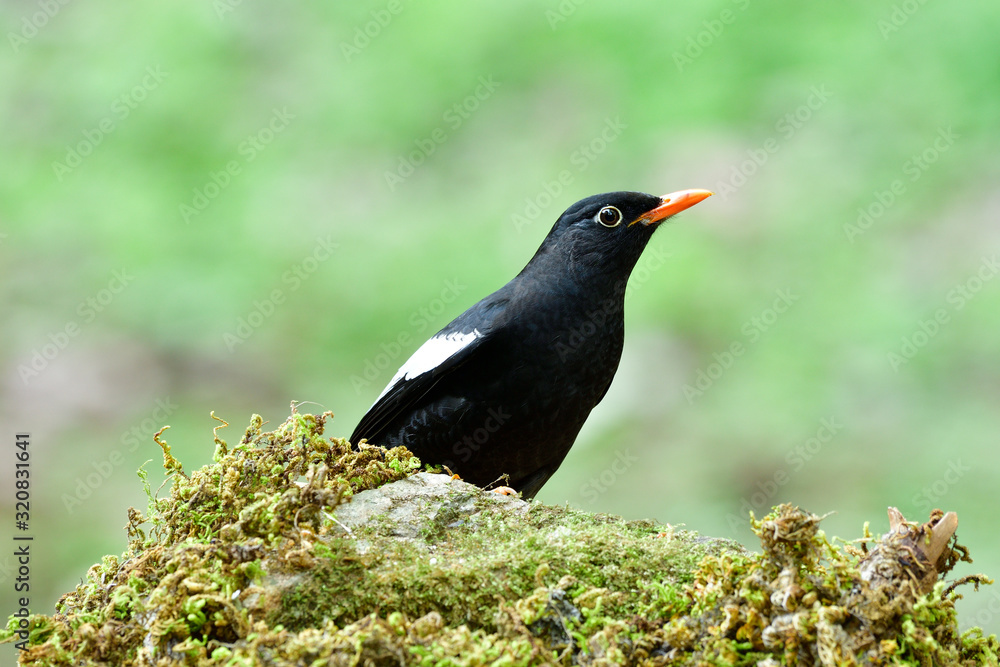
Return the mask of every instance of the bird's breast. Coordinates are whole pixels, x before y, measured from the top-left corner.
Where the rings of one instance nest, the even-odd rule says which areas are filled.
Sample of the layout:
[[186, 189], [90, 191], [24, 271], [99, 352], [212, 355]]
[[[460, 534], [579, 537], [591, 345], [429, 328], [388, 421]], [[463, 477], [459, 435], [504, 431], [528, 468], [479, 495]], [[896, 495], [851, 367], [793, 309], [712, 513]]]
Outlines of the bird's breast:
[[579, 402], [588, 412], [603, 395], [617, 370], [625, 338], [621, 305], [596, 303], [584, 308], [572, 308], [556, 303], [540, 309], [511, 327], [514, 334], [508, 342], [526, 380], [531, 378], [539, 385], [537, 390], [527, 392], [540, 394], [539, 400], [544, 404], [553, 403]]

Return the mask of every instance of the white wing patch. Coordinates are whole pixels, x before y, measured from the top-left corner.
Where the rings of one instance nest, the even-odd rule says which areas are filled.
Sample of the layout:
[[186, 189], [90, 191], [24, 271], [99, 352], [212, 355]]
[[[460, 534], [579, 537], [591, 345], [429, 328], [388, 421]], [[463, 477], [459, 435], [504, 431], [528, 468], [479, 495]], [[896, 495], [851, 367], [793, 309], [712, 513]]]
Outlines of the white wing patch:
[[428, 340], [405, 362], [374, 403], [376, 403], [393, 387], [400, 381], [411, 379], [435, 368], [482, 336], [477, 328], [469, 333], [454, 332], [443, 335], [436, 335]]

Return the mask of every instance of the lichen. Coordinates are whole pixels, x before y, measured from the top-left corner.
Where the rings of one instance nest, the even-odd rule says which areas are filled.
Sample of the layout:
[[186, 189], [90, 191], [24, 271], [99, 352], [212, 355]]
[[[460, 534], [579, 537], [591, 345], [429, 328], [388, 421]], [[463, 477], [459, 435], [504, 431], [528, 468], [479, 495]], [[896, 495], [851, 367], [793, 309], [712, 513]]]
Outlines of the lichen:
[[[306, 415], [293, 412], [285, 423], [268, 433], [256, 415], [239, 443], [231, 447], [214, 432], [215, 462], [188, 474], [158, 432], [170, 490], [160, 499], [139, 471], [150, 501], [145, 513], [129, 507], [128, 550], [91, 567], [83, 584], [61, 598], [54, 615], [32, 615], [23, 629], [13, 617], [0, 639], [20, 643], [20, 664], [44, 666], [109, 665], [523, 665], [546, 664], [743, 665], [997, 665], [1000, 643], [975, 629], [959, 634], [954, 606], [958, 594], [941, 579], [966, 552], [953, 538], [957, 517], [938, 512], [924, 525], [894, 517], [891, 531], [878, 541], [866, 533], [860, 544], [832, 544], [819, 528], [821, 518], [788, 505], [753, 523], [764, 552], [754, 555], [736, 544], [657, 524], [502, 498], [440, 475], [419, 474], [420, 462], [403, 448], [389, 450], [322, 437], [329, 414]], [[398, 505], [427, 478], [438, 488], [407, 517], [418, 523], [402, 525]], [[350, 521], [346, 512], [371, 496], [384, 500], [385, 512]]]

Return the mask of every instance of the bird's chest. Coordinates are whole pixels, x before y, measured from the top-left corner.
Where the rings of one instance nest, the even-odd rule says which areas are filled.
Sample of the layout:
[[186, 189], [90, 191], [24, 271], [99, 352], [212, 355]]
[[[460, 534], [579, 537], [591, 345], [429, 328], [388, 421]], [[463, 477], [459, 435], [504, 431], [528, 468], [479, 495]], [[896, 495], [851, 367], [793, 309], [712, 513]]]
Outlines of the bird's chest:
[[561, 331], [554, 335], [550, 344], [551, 354], [547, 360], [552, 372], [571, 380], [590, 381], [610, 380], [618, 366], [623, 347], [623, 327], [620, 319], [588, 318], [578, 321], [575, 325]]
[[596, 303], [586, 307], [560, 310], [552, 308], [542, 311], [535, 320], [521, 323], [513, 343], [516, 349], [515, 355], [522, 372], [538, 384], [537, 392], [544, 403], [580, 402], [590, 408], [603, 396], [617, 369], [623, 348], [624, 332], [621, 306], [613, 303]]

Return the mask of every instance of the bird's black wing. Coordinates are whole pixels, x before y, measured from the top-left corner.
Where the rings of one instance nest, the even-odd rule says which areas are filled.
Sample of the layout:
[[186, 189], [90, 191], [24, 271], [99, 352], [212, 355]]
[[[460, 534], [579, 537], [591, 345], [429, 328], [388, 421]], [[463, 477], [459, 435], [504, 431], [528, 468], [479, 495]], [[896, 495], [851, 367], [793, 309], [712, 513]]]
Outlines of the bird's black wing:
[[421, 346], [400, 369], [354, 430], [349, 442], [356, 445], [363, 438], [377, 444], [382, 431], [392, 424], [400, 415], [416, 408], [424, 397], [444, 378], [489, 346], [492, 336], [486, 326], [462, 326], [463, 315]]

